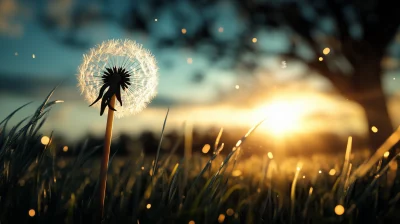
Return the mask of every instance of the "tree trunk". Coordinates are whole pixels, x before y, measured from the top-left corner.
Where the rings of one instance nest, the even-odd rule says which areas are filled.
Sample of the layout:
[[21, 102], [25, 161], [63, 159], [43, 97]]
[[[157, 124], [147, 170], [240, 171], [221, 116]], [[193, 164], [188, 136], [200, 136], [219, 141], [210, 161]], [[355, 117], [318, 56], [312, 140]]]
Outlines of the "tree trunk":
[[[385, 96], [382, 90], [373, 97], [367, 100], [356, 100], [363, 108], [365, 112], [366, 121], [368, 126], [368, 133], [369, 147], [372, 152], [375, 152], [386, 140], [394, 131], [388, 111]], [[377, 133], [371, 128], [375, 126], [377, 129]]]
[[[394, 131], [388, 111], [387, 103], [385, 93], [384, 94], [381, 78], [381, 58], [376, 54], [370, 54], [364, 56], [363, 64], [356, 67], [352, 84], [354, 93], [352, 95], [353, 100], [359, 103], [363, 107], [368, 127], [368, 137], [370, 150], [375, 151], [379, 148]], [[371, 129], [374, 125], [377, 129], [376, 133]]]

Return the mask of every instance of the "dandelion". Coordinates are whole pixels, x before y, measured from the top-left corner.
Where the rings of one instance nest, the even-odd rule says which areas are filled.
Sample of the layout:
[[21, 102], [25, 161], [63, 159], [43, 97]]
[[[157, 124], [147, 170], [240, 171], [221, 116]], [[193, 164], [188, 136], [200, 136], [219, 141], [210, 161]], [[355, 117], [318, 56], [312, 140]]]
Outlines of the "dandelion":
[[[78, 81], [81, 92], [90, 103], [96, 107], [101, 108], [100, 115], [103, 114], [106, 106], [113, 111], [117, 111], [116, 116], [119, 118], [129, 114], [135, 114], [143, 110], [155, 95], [158, 82], [157, 67], [155, 57], [147, 50], [143, 49], [141, 45], [131, 40], [109, 40], [90, 50], [88, 54], [84, 55], [83, 62], [79, 68]], [[111, 105], [111, 99], [114, 94], [120, 105], [115, 106]], [[102, 98], [101, 104], [96, 103]]]
[[[122, 117], [129, 114], [135, 114], [143, 110], [155, 95], [158, 82], [157, 67], [155, 59], [151, 53], [135, 42], [130, 40], [108, 40], [92, 49], [85, 55], [83, 55], [83, 61], [79, 68], [79, 72], [77, 76], [81, 92], [89, 102], [91, 106], [99, 108], [101, 117], [108, 106], [108, 113], [103, 156], [101, 164], [99, 196], [100, 198], [100, 214], [103, 218], [104, 204], [108, 165], [110, 151], [114, 113], [116, 111], [116, 117]], [[115, 104], [116, 99], [120, 104]]]

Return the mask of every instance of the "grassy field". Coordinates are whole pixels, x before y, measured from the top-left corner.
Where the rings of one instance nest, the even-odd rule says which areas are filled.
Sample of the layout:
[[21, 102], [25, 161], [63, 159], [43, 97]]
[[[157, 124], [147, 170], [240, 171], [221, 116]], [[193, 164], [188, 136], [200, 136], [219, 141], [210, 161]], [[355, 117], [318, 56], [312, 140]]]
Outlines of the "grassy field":
[[[224, 148], [217, 135], [215, 145], [210, 149], [215, 151], [210, 158], [196, 154], [181, 158], [174, 155], [172, 149], [170, 154], [161, 154], [158, 158], [148, 157], [142, 154], [124, 158], [111, 156], [106, 201], [106, 223], [302, 223], [395, 223], [400, 221], [400, 173], [397, 167], [397, 155], [390, 161], [383, 156], [387, 149], [367, 157], [361, 154], [352, 154], [350, 144], [344, 155], [316, 155], [304, 158], [275, 158], [272, 154], [244, 159], [240, 159], [240, 153], [244, 150], [247, 138], [257, 126], [246, 132], [233, 149]], [[13, 127], [6, 127], [14, 112], [0, 123], [0, 223], [90, 223], [95, 219], [98, 208], [96, 197], [99, 166], [98, 158], [93, 158], [92, 154], [98, 150], [103, 150], [101, 146], [89, 148], [83, 144], [77, 157], [71, 159], [59, 158], [51, 142], [46, 145], [41, 144], [40, 129], [49, 111], [56, 101], [49, 101], [51, 93], [40, 107], [30, 116]], [[221, 150], [231, 152], [226, 156], [219, 155]], [[389, 149], [396, 142], [390, 142]]]

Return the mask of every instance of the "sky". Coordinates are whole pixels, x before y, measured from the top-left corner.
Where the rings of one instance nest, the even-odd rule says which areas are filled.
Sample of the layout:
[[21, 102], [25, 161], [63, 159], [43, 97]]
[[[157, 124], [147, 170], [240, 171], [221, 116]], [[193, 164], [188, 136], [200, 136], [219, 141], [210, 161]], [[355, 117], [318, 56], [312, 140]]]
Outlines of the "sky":
[[[98, 110], [88, 107], [89, 103], [78, 92], [76, 75], [84, 55], [91, 48], [104, 41], [111, 39], [129, 39], [134, 40], [150, 50], [157, 60], [159, 68], [158, 94], [145, 110], [136, 115], [122, 118], [115, 121], [114, 128], [116, 134], [123, 132], [134, 133], [143, 130], [161, 131], [166, 112], [170, 108], [167, 129], [180, 128], [185, 121], [190, 122], [199, 127], [222, 126], [227, 128], [237, 126], [250, 127], [268, 115], [271, 121], [267, 122], [265, 128], [276, 128], [274, 120], [281, 124], [295, 122], [299, 119], [304, 123], [298, 130], [303, 130], [311, 126], [319, 130], [329, 130], [346, 134], [353, 132], [365, 132], [362, 110], [355, 104], [331, 92], [332, 87], [328, 81], [315, 73], [307, 73], [307, 77], [303, 78], [305, 71], [304, 64], [283, 61], [272, 54], [283, 51], [287, 48], [288, 36], [284, 31], [261, 29], [255, 35], [241, 40], [272, 53], [263, 57], [248, 59], [257, 61], [259, 65], [249, 76], [232, 64], [233, 58], [229, 56], [219, 57], [217, 64], [212, 57], [217, 54], [210, 43], [206, 42], [195, 48], [178, 45], [158, 45], [159, 38], [177, 39], [184, 38], [197, 38], [195, 30], [207, 22], [208, 32], [219, 42], [229, 42], [242, 34], [249, 22], [244, 20], [234, 4], [227, 1], [217, 1], [213, 7], [198, 9], [186, 1], [177, 1], [165, 4], [154, 11], [146, 1], [120, 1], [116, 4], [105, 1], [89, 1], [82, 3], [73, 0], [39, 1], [35, 3], [28, 1], [3, 0], [0, 4], [0, 106], [0, 118], [4, 118], [15, 109], [27, 102], [34, 102], [18, 113], [13, 120], [14, 124], [20, 119], [31, 114], [55, 85], [62, 82], [51, 99], [64, 100], [62, 104], [55, 105], [42, 131], [46, 133], [54, 131], [71, 139], [76, 139], [88, 133], [103, 135], [106, 117], [100, 117]], [[389, 106], [395, 126], [400, 124], [400, 116], [393, 112], [400, 107], [396, 96], [399, 85], [396, 79], [399, 71], [391, 71], [384, 75], [384, 87], [389, 97]], [[291, 111], [296, 110], [303, 118], [297, 118], [288, 113], [285, 119], [280, 116], [286, 110]], [[186, 15], [185, 20], [178, 20], [173, 16], [177, 13]], [[324, 123], [327, 119], [336, 120], [335, 124], [328, 127]], [[82, 23], [74, 23], [74, 15], [80, 15]], [[311, 113], [318, 114], [311, 120], [303, 120]], [[140, 29], [142, 20], [147, 24], [146, 32]], [[140, 20], [131, 13], [131, 9], [140, 14]], [[124, 16], [132, 14], [133, 18], [129, 20]], [[126, 26], [125, 20], [132, 22]]]

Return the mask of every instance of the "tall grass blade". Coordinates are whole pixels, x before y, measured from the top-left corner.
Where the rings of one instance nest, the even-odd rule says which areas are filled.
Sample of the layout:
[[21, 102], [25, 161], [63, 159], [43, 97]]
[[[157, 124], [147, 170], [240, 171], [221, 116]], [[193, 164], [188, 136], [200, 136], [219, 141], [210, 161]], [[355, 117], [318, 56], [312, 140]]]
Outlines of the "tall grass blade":
[[161, 135], [157, 150], [155, 161], [153, 165], [153, 170], [152, 168], [153, 172], [151, 173], [153, 173], [152, 177], [155, 176], [157, 170], [157, 166], [159, 158], [160, 151], [163, 139], [165, 127], [169, 112], [169, 108], [168, 108], [163, 124]]

